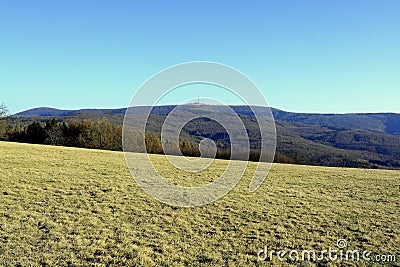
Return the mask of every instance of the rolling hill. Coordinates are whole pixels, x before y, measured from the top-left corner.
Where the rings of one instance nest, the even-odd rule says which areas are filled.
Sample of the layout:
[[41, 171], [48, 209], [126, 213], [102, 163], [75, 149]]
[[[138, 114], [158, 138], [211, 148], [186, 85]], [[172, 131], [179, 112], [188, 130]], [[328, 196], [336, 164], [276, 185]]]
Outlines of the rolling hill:
[[[284, 111], [274, 108], [271, 109], [275, 119], [279, 121], [299, 123], [322, 126], [327, 126], [352, 129], [360, 129], [383, 132], [390, 134], [400, 135], [400, 114], [394, 113], [364, 113], [342, 114], [325, 114], [303, 113], [296, 113]], [[68, 110], [61, 110], [53, 108], [43, 107], [31, 109], [15, 114], [16, 117], [45, 117], [68, 116], [86, 114], [124, 114], [127, 108], [109, 109], [90, 109]], [[168, 106], [160, 106], [154, 107], [152, 113], [155, 114], [167, 114], [176, 106], [170, 105]], [[241, 115], [252, 115], [252, 113], [248, 106], [230, 106], [234, 111]], [[136, 107], [130, 109], [130, 110], [139, 114], [143, 112], [143, 107]], [[187, 105], [189, 108], [194, 106]]]
[[[400, 168], [400, 114], [389, 113], [347, 114], [312, 114], [287, 112], [276, 109], [271, 109], [276, 120], [277, 138], [277, 150], [278, 154], [285, 156], [285, 160], [291, 163], [331, 166], [374, 168]], [[39, 121], [44, 123], [50, 118], [66, 122], [73, 120], [81, 121], [85, 119], [105, 120], [114, 125], [122, 125], [123, 117], [126, 109], [97, 109], [63, 110], [48, 108], [37, 108], [16, 114], [9, 119], [9, 123], [14, 126], [18, 124], [27, 125], [34, 121]], [[204, 137], [211, 138], [221, 147], [229, 147], [229, 142], [226, 138], [226, 133], [216, 124], [209, 120], [200, 118], [187, 124], [184, 128], [182, 135], [187, 141], [197, 143]], [[244, 123], [251, 137], [250, 142], [253, 150], [259, 148], [259, 129], [254, 119], [254, 115], [248, 106], [230, 106], [238, 114]], [[151, 113], [148, 125], [149, 132], [159, 135], [166, 116], [175, 106], [155, 106]], [[207, 105], [187, 105], [183, 107], [189, 112], [193, 112], [208, 108]], [[129, 108], [129, 112], [138, 115], [143, 114], [147, 107]]]

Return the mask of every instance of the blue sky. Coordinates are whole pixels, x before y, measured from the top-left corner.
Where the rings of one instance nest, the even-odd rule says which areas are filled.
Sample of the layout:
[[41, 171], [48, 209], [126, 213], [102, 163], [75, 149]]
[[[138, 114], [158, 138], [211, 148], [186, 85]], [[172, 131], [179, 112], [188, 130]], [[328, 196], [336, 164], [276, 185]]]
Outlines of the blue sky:
[[[400, 112], [400, 1], [394, 0], [371, 1], [367, 0], [301, 1], [121, 1], [39, 1], [2, 1], [0, 5], [0, 102], [4, 102], [12, 113], [39, 106], [46, 106], [69, 109], [84, 108], [105, 108], [122, 107], [128, 105], [136, 89], [150, 76], [169, 66], [189, 61], [213, 61], [230, 65], [248, 75], [262, 90], [271, 106], [290, 111], [343, 113], [350, 112]], [[174, 97], [169, 97], [167, 102], [174, 101]]]

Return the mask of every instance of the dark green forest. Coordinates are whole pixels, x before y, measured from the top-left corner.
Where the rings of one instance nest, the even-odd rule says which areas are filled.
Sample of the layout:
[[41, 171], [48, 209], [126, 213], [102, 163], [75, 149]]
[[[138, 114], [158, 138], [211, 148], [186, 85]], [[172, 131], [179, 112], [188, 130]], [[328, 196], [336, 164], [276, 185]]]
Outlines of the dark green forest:
[[8, 126], [5, 133], [2, 138], [4, 140], [18, 142], [24, 142], [28, 143], [67, 146], [96, 149], [115, 150], [122, 150], [121, 143], [122, 126], [113, 126], [108, 122], [101, 120], [97, 121], [89, 120], [84, 120], [80, 122], [76, 121], [72, 121], [68, 123], [62, 122], [58, 122], [54, 119], [52, 119], [43, 124], [41, 122], [35, 121], [27, 126], [16, 126], [14, 127]]

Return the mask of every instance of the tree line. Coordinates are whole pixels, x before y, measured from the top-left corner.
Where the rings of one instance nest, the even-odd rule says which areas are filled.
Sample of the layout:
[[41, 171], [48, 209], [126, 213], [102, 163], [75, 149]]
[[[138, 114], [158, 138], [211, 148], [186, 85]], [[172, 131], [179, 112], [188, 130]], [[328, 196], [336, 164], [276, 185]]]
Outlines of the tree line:
[[[122, 127], [119, 125], [115, 126], [105, 120], [96, 120], [86, 119], [81, 121], [59, 122], [54, 119], [50, 119], [43, 123], [35, 121], [28, 125], [23, 126], [19, 125], [13, 127], [9, 125], [3, 125], [0, 134], [0, 140], [16, 142], [51, 145], [75, 147], [118, 151], [122, 151]], [[163, 147], [159, 135], [151, 133], [145, 135], [146, 152], [153, 154], [164, 154]], [[179, 141], [179, 147], [182, 155], [187, 156], [197, 157], [201, 156], [198, 144], [185, 140]], [[223, 159], [230, 159], [231, 155], [230, 148], [218, 148], [216, 154], [216, 158]], [[281, 154], [277, 153], [274, 161], [284, 163], [294, 163], [292, 159]], [[256, 149], [251, 149], [249, 157], [249, 161], [258, 161], [260, 155], [260, 151]], [[140, 134], [134, 133], [132, 142], [137, 144], [144, 138]], [[133, 148], [129, 151], [138, 152], [145, 152]]]
[[62, 122], [58, 122], [54, 119], [47, 121], [44, 125], [36, 120], [27, 126], [21, 126], [19, 125], [14, 127], [8, 126], [2, 138], [3, 140], [28, 143], [54, 145], [87, 148], [122, 151], [121, 141], [122, 131], [122, 126], [114, 126], [103, 120], [96, 121], [90, 120], [84, 120], [80, 122], [76, 121], [71, 121], [68, 123]]
[[[105, 120], [98, 120], [86, 119], [81, 121], [59, 122], [54, 119], [48, 120], [44, 123], [38, 121], [34, 121], [28, 125], [17, 125], [13, 127], [7, 123], [8, 108], [2, 103], [0, 106], [0, 140], [5, 141], [73, 147], [119, 151], [122, 151], [122, 126], [119, 125], [115, 126]], [[153, 154], [164, 154], [164, 150], [160, 138], [160, 134], [149, 133], [144, 136], [137, 133], [127, 133], [126, 137], [132, 145], [128, 150], [134, 152], [145, 152]], [[198, 143], [185, 140], [181, 140], [178, 145], [181, 154], [185, 156], [198, 157], [202, 156], [200, 152]], [[231, 159], [231, 153], [230, 146], [226, 148], [217, 148], [215, 157], [219, 159]], [[251, 149], [249, 155], [243, 155], [237, 159], [248, 159], [251, 161], [258, 161], [260, 157], [260, 149]], [[274, 162], [287, 163], [296, 163], [293, 159], [278, 152], [275, 155]], [[146, 151], [141, 151], [140, 144], [144, 137], [145, 143]], [[172, 146], [177, 144], [169, 143]]]

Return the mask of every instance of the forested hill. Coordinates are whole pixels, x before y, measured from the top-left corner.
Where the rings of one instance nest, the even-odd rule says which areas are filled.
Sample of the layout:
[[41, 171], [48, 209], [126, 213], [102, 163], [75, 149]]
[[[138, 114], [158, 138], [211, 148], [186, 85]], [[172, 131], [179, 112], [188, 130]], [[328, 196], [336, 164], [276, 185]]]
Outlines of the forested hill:
[[[375, 168], [391, 168], [400, 169], [400, 114], [385, 113], [369, 114], [311, 114], [293, 113], [272, 109], [276, 121], [277, 137], [277, 161], [281, 162], [330, 166]], [[101, 109], [61, 110], [46, 108], [39, 108], [17, 114], [8, 118], [10, 130], [15, 129], [20, 133], [20, 127], [26, 127], [35, 121], [45, 125], [56, 127], [45, 123], [52, 119], [60, 123], [81, 122], [85, 120], [102, 121], [114, 127], [121, 127], [126, 109]], [[229, 140], [226, 140], [226, 133], [219, 127], [208, 120], [197, 119], [194, 123], [189, 123], [184, 127], [182, 136], [186, 138], [186, 142], [197, 145], [203, 137], [212, 138], [221, 149], [229, 146]], [[233, 110], [239, 114], [251, 136], [250, 141], [253, 149], [257, 149], [259, 138], [255, 121], [250, 108], [246, 106], [232, 106]], [[175, 106], [159, 106], [152, 110], [148, 127], [149, 132], [159, 137], [161, 126], [166, 116]], [[199, 112], [202, 108], [207, 109], [205, 105], [186, 105], [188, 112]], [[142, 114], [147, 108], [142, 106], [128, 110], [134, 114]], [[119, 137], [114, 136], [112, 140], [116, 145], [110, 149], [120, 149]], [[9, 140], [21, 140], [21, 134], [9, 134]], [[74, 143], [69, 136], [61, 136], [63, 140], [69, 140]], [[46, 137], [46, 127], [43, 129], [44, 141]], [[88, 132], [82, 127], [88, 124], [82, 124], [81, 131]], [[92, 148], [102, 148], [95, 146], [86, 146]]]
[[[382, 132], [396, 135], [400, 135], [400, 114], [392, 113], [365, 113], [343, 114], [326, 114], [304, 113], [296, 113], [284, 111], [278, 109], [272, 108], [272, 112], [276, 120], [287, 122], [294, 122], [313, 125], [352, 129], [361, 129]], [[126, 110], [125, 108], [113, 109], [91, 109], [69, 110], [62, 110], [45, 107], [41, 107], [21, 112], [13, 115], [19, 117], [45, 117], [49, 116], [53, 117], [58, 116], [68, 116], [84, 114], [124, 114]], [[160, 114], [164, 115], [171, 111], [176, 106], [170, 105], [165, 106], [158, 106], [152, 109], [152, 114]], [[231, 106], [234, 111], [241, 115], [252, 115], [252, 113], [248, 106]], [[142, 113], [144, 109], [143, 107], [136, 107], [130, 110], [131, 112]]]
[[273, 109], [273, 115], [276, 120], [290, 122], [296, 122], [313, 125], [324, 126], [337, 127], [353, 129], [360, 129], [383, 132], [391, 134], [400, 135], [400, 114], [394, 113], [365, 113], [343, 114], [324, 114], [302, 113], [295, 113], [283, 111], [277, 109]]

